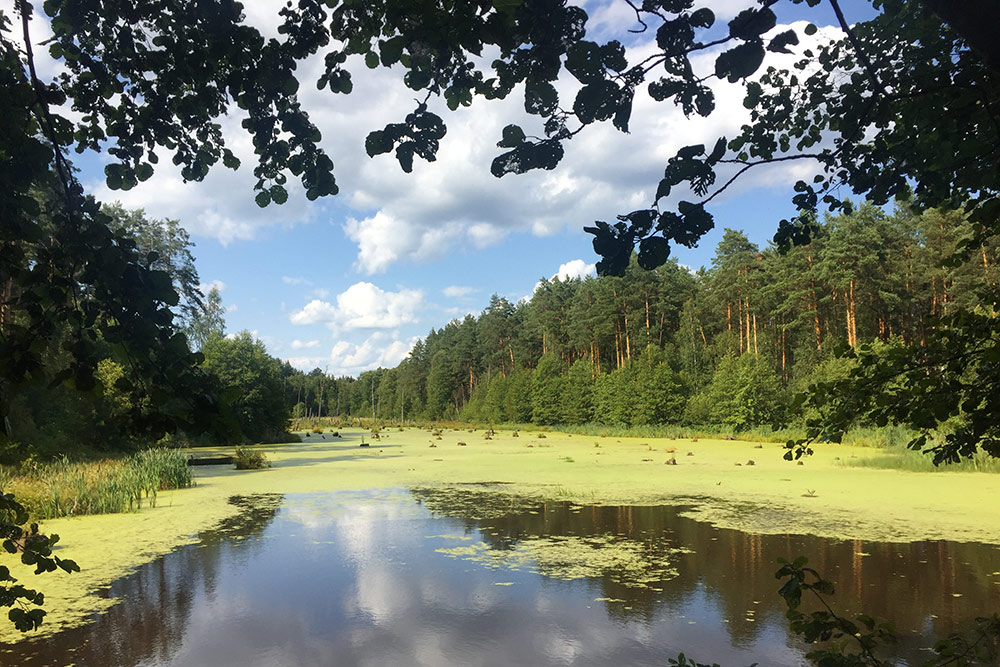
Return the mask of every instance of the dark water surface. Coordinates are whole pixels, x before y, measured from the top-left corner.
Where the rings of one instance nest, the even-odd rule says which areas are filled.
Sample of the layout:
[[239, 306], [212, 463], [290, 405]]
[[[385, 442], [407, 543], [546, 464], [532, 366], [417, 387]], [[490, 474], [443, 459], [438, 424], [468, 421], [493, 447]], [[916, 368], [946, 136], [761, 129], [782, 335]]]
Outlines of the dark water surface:
[[532, 502], [495, 492], [378, 490], [233, 499], [245, 508], [237, 518], [114, 583], [108, 593], [122, 601], [87, 625], [46, 639], [26, 641], [0, 650], [1, 665], [165, 666], [430, 665], [664, 665], [679, 652], [724, 665], [803, 665], [804, 648], [788, 634], [774, 574], [777, 558], [802, 555], [837, 584], [836, 609], [895, 620], [899, 636], [900, 663], [916, 664], [930, 655], [917, 650], [978, 616], [1000, 609], [1000, 548], [992, 545], [933, 542], [898, 544], [834, 540], [804, 536], [762, 536], [721, 529], [683, 517], [679, 507], [614, 507]]

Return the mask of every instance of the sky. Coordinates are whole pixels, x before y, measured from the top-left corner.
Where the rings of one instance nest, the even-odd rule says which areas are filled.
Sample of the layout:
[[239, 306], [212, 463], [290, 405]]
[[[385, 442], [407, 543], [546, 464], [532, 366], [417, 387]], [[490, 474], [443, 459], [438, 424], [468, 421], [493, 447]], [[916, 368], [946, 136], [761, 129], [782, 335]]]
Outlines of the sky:
[[[417, 339], [453, 319], [481, 312], [494, 292], [513, 301], [529, 297], [540, 278], [592, 276], [597, 258], [583, 227], [649, 205], [667, 160], [681, 146], [734, 136], [747, 117], [740, 88], [725, 85], [717, 91], [717, 111], [709, 119], [687, 119], [669, 102], [655, 103], [639, 88], [628, 135], [605, 123], [592, 126], [565, 144], [566, 156], [556, 170], [493, 178], [489, 170], [503, 126], [519, 122], [528, 134], [542, 134], [538, 118], [523, 113], [523, 91], [503, 101], [474, 100], [472, 106], [450, 113], [440, 100], [429, 103], [448, 125], [435, 163], [415, 159], [413, 174], [404, 174], [391, 154], [368, 158], [363, 145], [368, 132], [400, 120], [415, 107], [414, 92], [402, 86], [400, 69], [367, 70], [362, 63], [347, 63], [354, 76], [354, 93], [343, 97], [312, 86], [322, 66], [321, 56], [300, 64], [301, 102], [323, 134], [322, 144], [334, 161], [340, 195], [308, 202], [300, 186], [291, 188], [287, 204], [260, 209], [254, 202], [253, 152], [236, 111], [220, 120], [229, 145], [244, 163], [236, 173], [218, 166], [202, 183], [184, 183], [178, 171], [162, 160], [153, 178], [128, 192], [110, 191], [102, 181], [107, 153], [74, 156], [84, 187], [100, 200], [144, 209], [148, 217], [178, 219], [196, 243], [193, 252], [204, 290], [218, 286], [227, 312], [227, 333], [249, 330], [265, 343], [270, 353], [305, 371], [316, 367], [338, 376], [399, 364]], [[743, 230], [757, 245], [766, 246], [781, 219], [794, 215], [791, 184], [814, 173], [814, 164], [796, 164], [750, 172], [712, 204], [717, 226], [693, 250], [674, 246], [671, 256], [692, 269], [709, 264], [724, 227]], [[626, 39], [637, 55], [650, 51], [649, 36], [629, 35], [635, 15], [623, 0], [591, 0], [581, 3], [589, 14], [588, 39]], [[802, 5], [779, 10], [779, 22], [807, 19], [821, 27], [815, 39], [838, 35], [831, 12]], [[283, 1], [257, 0], [245, 3], [248, 22], [276, 37], [277, 13]], [[749, 2], [745, 0], [709, 0], [721, 27]], [[850, 22], [867, 19], [872, 9], [859, 0], [841, 3]], [[570, 77], [558, 83], [561, 99], [572, 100], [575, 82]], [[716, 53], [709, 51], [695, 64], [710, 72]], [[768, 62], [788, 66], [794, 57], [770, 54]], [[40, 18], [33, 28], [35, 42], [47, 36]], [[42, 74], [55, 72], [57, 63], [42, 63]]]

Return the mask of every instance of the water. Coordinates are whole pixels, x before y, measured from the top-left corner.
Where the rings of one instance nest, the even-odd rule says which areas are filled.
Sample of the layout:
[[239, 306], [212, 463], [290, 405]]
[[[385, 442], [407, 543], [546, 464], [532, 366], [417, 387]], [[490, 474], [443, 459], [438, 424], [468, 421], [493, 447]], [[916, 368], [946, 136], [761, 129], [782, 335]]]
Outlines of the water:
[[803, 665], [805, 648], [787, 634], [783, 602], [777, 595], [776, 558], [803, 554], [838, 587], [833, 606], [848, 613], [861, 611], [897, 622], [900, 661], [915, 664], [929, 655], [918, 650], [977, 616], [1000, 609], [1000, 548], [992, 545], [933, 542], [898, 544], [832, 540], [805, 536], [763, 536], [716, 528], [683, 517], [683, 507], [610, 507], [534, 502], [501, 492], [401, 490], [234, 498], [245, 509], [238, 517], [113, 584], [107, 593], [123, 600], [89, 624], [45, 639], [22, 642], [0, 652], [0, 665], [188, 665], [663, 665], [678, 653], [725, 665]]

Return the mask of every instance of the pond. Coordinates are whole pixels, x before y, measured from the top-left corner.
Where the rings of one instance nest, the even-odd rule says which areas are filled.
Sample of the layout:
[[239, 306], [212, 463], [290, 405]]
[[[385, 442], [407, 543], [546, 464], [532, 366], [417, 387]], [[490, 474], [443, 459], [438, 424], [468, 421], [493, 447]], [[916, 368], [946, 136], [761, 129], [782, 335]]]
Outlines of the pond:
[[536, 501], [504, 494], [501, 486], [489, 491], [449, 488], [234, 497], [242, 512], [221, 526], [114, 583], [106, 593], [122, 600], [86, 625], [46, 638], [26, 641], [1, 649], [0, 664], [9, 665], [511, 665], [663, 665], [679, 652], [725, 666], [803, 664], [804, 647], [788, 634], [774, 574], [777, 558], [807, 555], [812, 565], [838, 585], [833, 606], [848, 613], [864, 612], [896, 623], [901, 663], [915, 664], [929, 656], [918, 650], [977, 616], [1000, 609], [1000, 546], [940, 541], [900, 544], [834, 540], [798, 535], [764, 536], [717, 528], [685, 517], [683, 506], [592, 506]]

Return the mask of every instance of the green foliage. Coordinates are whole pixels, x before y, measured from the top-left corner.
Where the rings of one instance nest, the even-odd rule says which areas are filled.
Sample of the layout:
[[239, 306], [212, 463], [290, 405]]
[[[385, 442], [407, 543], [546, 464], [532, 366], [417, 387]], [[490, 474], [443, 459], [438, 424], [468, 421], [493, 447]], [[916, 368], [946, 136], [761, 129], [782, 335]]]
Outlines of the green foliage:
[[713, 379], [706, 391], [706, 397], [711, 406], [711, 421], [730, 425], [737, 430], [781, 422], [784, 416], [784, 392], [780, 381], [767, 361], [756, 355], [748, 354], [737, 357], [727, 357], [720, 362]]
[[545, 425], [558, 423], [561, 419], [561, 399], [565, 383], [563, 373], [565, 369], [562, 363], [553, 355], [544, 355], [539, 361], [534, 372], [531, 396], [532, 414], [531, 421], [536, 424]]
[[222, 304], [221, 295], [217, 287], [212, 286], [204, 303], [203, 308], [192, 314], [188, 321], [185, 331], [190, 343], [194, 349], [202, 349], [209, 340], [223, 336], [225, 332], [225, 310]]
[[593, 417], [594, 374], [595, 370], [592, 363], [585, 359], [579, 359], [569, 368], [560, 400], [560, 422], [567, 424], [582, 424], [590, 422]]
[[285, 389], [280, 362], [267, 354], [264, 344], [255, 338], [246, 330], [231, 338], [216, 337], [208, 340], [202, 350], [204, 369], [216, 376], [229, 391], [231, 408], [235, 414], [243, 437], [254, 442], [280, 439], [287, 429], [290, 410], [284, 399]]
[[[779, 559], [780, 567], [774, 577], [785, 580], [777, 593], [784, 598], [788, 608], [786, 614], [791, 630], [808, 644], [817, 646], [806, 654], [807, 659], [818, 667], [890, 667], [897, 663], [879, 657], [880, 650], [896, 642], [893, 624], [861, 613], [852, 621], [836, 613], [828, 600], [835, 592], [834, 584], [824, 578], [815, 570], [807, 566], [807, 558], [800, 556], [791, 561]], [[924, 667], [964, 666], [994, 664], [1000, 653], [1000, 615], [995, 615], [976, 619], [977, 627], [967, 634], [954, 633], [936, 643], [930, 651], [935, 655], [924, 663]], [[808, 613], [801, 610], [804, 594], [819, 605], [817, 610]]]
[[235, 468], [239, 470], [264, 469], [272, 466], [266, 455], [262, 450], [245, 447], [236, 447], [234, 459]]
[[631, 381], [628, 369], [623, 367], [615, 370], [608, 374], [599, 376], [595, 382], [594, 397], [594, 410], [595, 418], [603, 424], [626, 426], [631, 423], [632, 409], [632, 398], [629, 393]]
[[[36, 523], [32, 523], [25, 528], [29, 518], [27, 511], [15, 498], [13, 494], [0, 494], [0, 538], [4, 551], [11, 554], [20, 553], [22, 563], [35, 566], [35, 575], [60, 569], [67, 573], [77, 572], [81, 569], [74, 561], [53, 555], [52, 548], [59, 540], [59, 536], [54, 534], [49, 536], [40, 533]], [[9, 607], [8, 618], [21, 632], [37, 629], [42, 622], [46, 612], [40, 608], [44, 601], [44, 596], [41, 592], [26, 587], [12, 576], [8, 567], [0, 565], [0, 608]]]

